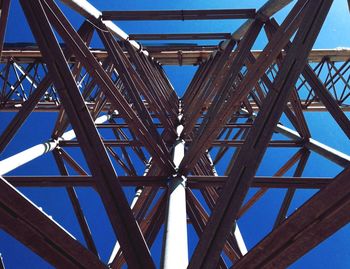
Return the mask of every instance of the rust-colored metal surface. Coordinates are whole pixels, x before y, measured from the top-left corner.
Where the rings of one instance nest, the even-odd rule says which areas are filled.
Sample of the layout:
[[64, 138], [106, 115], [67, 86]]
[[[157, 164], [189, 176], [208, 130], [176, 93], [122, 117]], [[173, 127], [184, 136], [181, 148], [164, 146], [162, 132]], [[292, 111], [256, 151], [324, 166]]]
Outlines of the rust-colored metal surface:
[[[29, 117], [35, 113], [39, 118], [51, 114], [56, 118], [50, 137], [33, 147], [29, 146], [8, 157], [0, 156], [0, 228], [57, 268], [143, 268], [157, 268], [157, 263], [150, 251], [159, 234], [163, 233], [163, 251], [159, 254], [162, 268], [286, 268], [349, 222], [349, 172], [350, 156], [314, 139], [308, 116], [311, 112], [329, 115], [346, 138], [350, 138], [350, 122], [345, 112], [349, 111], [350, 85], [350, 50], [345, 48], [333, 49], [312, 49], [332, 4], [333, 0], [271, 0], [259, 9], [128, 11], [99, 11], [85, 0], [62, 1], [86, 19], [78, 29], [74, 28], [54, 0], [19, 0], [35, 41], [30, 44], [4, 42], [10, 0], [0, 1], [0, 114], [7, 117], [0, 138], [0, 154], [5, 153], [8, 146]], [[244, 19], [246, 23], [231, 32], [203, 33], [126, 34], [118, 25], [118, 21], [175, 20], [228, 20]], [[80, 242], [20, 192], [20, 187], [35, 188], [65, 188], [83, 237]], [[95, 236], [91, 231], [77, 189], [82, 187], [91, 189], [100, 197], [109, 222], [117, 240], [108, 262], [101, 260]], [[240, 220], [267, 197], [270, 190], [283, 192], [281, 203], [275, 206], [276, 214], [271, 230], [256, 246], [247, 250], [239, 228]], [[166, 65], [193, 65], [198, 67], [183, 96], [178, 95], [164, 71]], [[16, 174], [16, 169], [44, 155], [52, 155], [52, 164], [57, 167], [58, 175]], [[337, 176], [304, 174], [305, 170], [315, 154], [321, 156], [342, 170]], [[141, 45], [144, 40], [214, 40], [218, 45]], [[279, 152], [281, 159], [272, 165], [276, 170], [263, 176], [257, 172], [269, 151]], [[191, 258], [170, 250], [191, 244], [187, 239], [189, 225], [199, 239]], [[290, 205], [299, 189], [316, 191], [315, 195], [293, 212]], [[261, 51], [252, 50], [253, 46], [260, 35], [266, 35], [266, 44]], [[274, 19], [274, 14], [290, 4], [280, 24]], [[90, 48], [94, 33], [104, 47]], [[135, 187], [135, 194], [131, 202], [124, 193]], [[184, 226], [173, 220], [182, 215]], [[80, 155], [72, 154], [74, 149], [80, 149]], [[175, 234], [179, 239], [170, 241]]]

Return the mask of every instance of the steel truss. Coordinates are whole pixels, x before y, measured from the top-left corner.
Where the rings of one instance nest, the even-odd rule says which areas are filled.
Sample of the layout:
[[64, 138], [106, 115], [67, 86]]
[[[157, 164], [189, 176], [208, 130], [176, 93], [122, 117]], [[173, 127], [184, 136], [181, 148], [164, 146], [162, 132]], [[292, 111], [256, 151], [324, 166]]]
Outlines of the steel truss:
[[[328, 112], [346, 136], [350, 139], [350, 122], [344, 111], [350, 111], [350, 49], [311, 50], [331, 6], [333, 0], [270, 0], [261, 9], [100, 12], [84, 0], [61, 0], [86, 18], [78, 30], [73, 28], [54, 0], [19, 0], [35, 39], [35, 44], [9, 44], [4, 42], [10, 0], [1, 2], [0, 33], [0, 112], [15, 114], [0, 135], [0, 154], [4, 151], [31, 113], [57, 113], [57, 120], [49, 140], [0, 161], [0, 227], [54, 266], [60, 268], [121, 268], [125, 263], [131, 268], [156, 268], [150, 250], [164, 224], [161, 268], [286, 268], [350, 221], [349, 156], [314, 139], [308, 125], [305, 112]], [[128, 35], [110, 20], [199, 20], [248, 19], [241, 27], [232, 33], [180, 34], [140, 34]], [[80, 242], [21, 193], [17, 188], [24, 187], [65, 187], [85, 241]], [[247, 250], [237, 222], [271, 189], [287, 189], [270, 233], [252, 249]], [[107, 264], [100, 260], [99, 253], [76, 191], [80, 187], [93, 188], [99, 195], [118, 240]], [[197, 65], [198, 69], [182, 98], [177, 95], [163, 69], [162, 65]], [[53, 154], [59, 174], [55, 176], [17, 175], [9, 172], [45, 154]], [[334, 177], [307, 177], [302, 174], [313, 152], [342, 167], [343, 171]], [[271, 148], [294, 153], [273, 175], [258, 176], [257, 171], [266, 151]], [[140, 40], [223, 40], [216, 46], [141, 46]], [[288, 214], [295, 192], [299, 189], [317, 189], [317, 193], [292, 214]], [[199, 240], [192, 257], [188, 257], [187, 227], [193, 225]], [[253, 44], [260, 34], [266, 34], [268, 41], [263, 51], [252, 51]], [[291, 2], [292, 7], [280, 26], [272, 16]], [[86, 172], [80, 160], [69, 153], [72, 147], [79, 147], [90, 170]], [[124, 193], [125, 186], [136, 186], [134, 201], [129, 204]], [[89, 46], [95, 31], [105, 48], [95, 49]], [[253, 188], [258, 189], [248, 200], [247, 195]], [[286, 120], [290, 128], [283, 125]]]

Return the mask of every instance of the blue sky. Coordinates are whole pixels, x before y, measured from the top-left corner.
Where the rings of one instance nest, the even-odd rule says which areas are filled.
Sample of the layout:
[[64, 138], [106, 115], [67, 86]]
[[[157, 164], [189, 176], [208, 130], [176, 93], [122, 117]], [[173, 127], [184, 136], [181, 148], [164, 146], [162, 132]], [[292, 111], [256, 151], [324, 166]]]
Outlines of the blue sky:
[[[255, 8], [263, 5], [264, 0], [234, 1], [190, 1], [186, 0], [178, 1], [149, 1], [144, 0], [124, 1], [107, 0], [105, 1], [91, 1], [99, 10], [146, 10], [247, 8]], [[350, 251], [349, 246], [350, 228], [348, 224], [333, 236], [296, 262], [290, 268], [350, 268]], [[284, 195], [284, 191], [269, 191], [267, 195], [259, 202], [243, 217], [239, 221], [240, 228], [249, 249], [262, 239], [270, 229]], [[224, 20], [226, 21], [194, 21], [175, 22], [171, 21], [153, 22], [116, 22], [126, 33], [171, 33], [214, 32], [233, 32], [243, 21]], [[83, 243], [83, 238], [64, 189], [43, 188], [38, 189], [20, 188], [25, 194]], [[78, 195], [102, 259], [107, 261], [115, 240], [111, 227], [107, 221], [103, 206], [95, 192], [87, 188], [78, 188]], [[346, 0], [335, 0], [331, 10], [314, 48], [350, 47], [350, 37], [349, 33], [350, 21], [349, 11]], [[31, 115], [4, 153], [0, 155], [1, 160], [31, 146], [46, 141], [50, 137], [57, 115], [53, 114], [44, 116], [40, 113]], [[306, 118], [314, 138], [350, 155], [349, 141], [328, 113], [306, 113]], [[0, 230], [0, 251], [4, 258], [6, 268], [53, 268], [4, 232]], [[13, 0], [11, 6], [9, 24], [6, 35], [6, 42], [33, 42], [33, 38], [29, 31], [26, 21], [17, 0]], [[53, 175], [58, 173], [54, 163], [52, 155], [48, 154], [10, 173], [14, 175]], [[288, 158], [294, 154], [295, 150], [279, 152], [275, 148], [267, 151], [258, 173], [260, 175], [269, 175], [276, 171]], [[318, 155], [313, 153], [303, 176], [335, 176], [341, 169]], [[181, 97], [197, 67], [187, 66], [181, 67], [164, 67], [179, 96]], [[303, 190], [296, 192], [291, 208], [296, 209], [315, 192]], [[65, 13], [75, 27], [79, 27], [83, 18], [62, 5]], [[0, 113], [0, 130], [2, 132], [14, 114], [8, 113]], [[152, 248], [152, 252], [154, 259], [158, 264], [161, 245], [161, 234]], [[191, 226], [189, 226], [190, 255], [193, 250], [197, 239]], [[254, 49], [262, 49], [266, 43], [266, 37], [262, 34], [254, 45]], [[291, 7], [287, 7], [275, 17], [280, 22]], [[79, 149], [68, 151], [74, 156], [81, 159]], [[128, 199], [132, 199], [133, 189], [129, 188], [125, 192]], [[94, 39], [93, 46], [101, 46], [98, 40]], [[266, 214], [266, 208], [272, 209]], [[289, 174], [293, 173], [294, 167]]]

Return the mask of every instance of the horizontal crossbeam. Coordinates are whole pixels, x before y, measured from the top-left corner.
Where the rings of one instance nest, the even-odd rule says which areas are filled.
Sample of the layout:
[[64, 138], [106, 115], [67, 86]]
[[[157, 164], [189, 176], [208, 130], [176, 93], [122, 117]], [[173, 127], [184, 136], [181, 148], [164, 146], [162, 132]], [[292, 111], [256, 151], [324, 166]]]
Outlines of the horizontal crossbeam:
[[[87, 176], [6, 176], [5, 179], [13, 185], [17, 187], [61, 187], [66, 186], [95, 187], [96, 183], [95, 177]], [[251, 187], [262, 188], [289, 188], [312, 189], [318, 189], [323, 188], [332, 182], [333, 178], [309, 177], [299, 177], [255, 176]], [[123, 186], [156, 186], [164, 188], [167, 186], [167, 176], [119, 176], [118, 179]], [[187, 179], [187, 187], [192, 188], [219, 187], [223, 187], [227, 180], [228, 176], [189, 176]]]
[[231, 34], [229, 33], [192, 33], [190, 34], [130, 34], [129, 37], [132, 40], [207, 40], [226, 39], [230, 38]]
[[[147, 47], [150, 53], [150, 56], [154, 57], [161, 65], [178, 65], [178, 52], [181, 51], [182, 55], [182, 65], [196, 65], [208, 59], [208, 58], [217, 47], [213, 46], [208, 47], [202, 46], [185, 46], [181, 45], [173, 46], [149, 46]], [[36, 59], [40, 61], [42, 56], [41, 52], [37, 49], [36, 44], [29, 44], [25, 46], [13, 44], [5, 44], [2, 54], [1, 62], [3, 62], [9, 58], [14, 57], [18, 62], [27, 63], [31, 63]], [[325, 57], [329, 58], [330, 61], [339, 62], [346, 62], [350, 57], [350, 49], [342, 48], [340, 49], [316, 49], [311, 51], [308, 57], [308, 62], [320, 62]], [[91, 49], [91, 51], [98, 60], [102, 60], [107, 57], [107, 53], [105, 50], [97, 49]], [[259, 56], [261, 51], [251, 51], [256, 59]], [[74, 61], [74, 57], [69, 60]], [[232, 56], [235, 54], [232, 51]]]
[[254, 9], [224, 9], [220, 10], [172, 10], [132, 11], [102, 11], [102, 20], [108, 20], [127, 21], [131, 20], [135, 21], [156, 20], [210, 20], [233, 19], [245, 19], [254, 18], [256, 14]]

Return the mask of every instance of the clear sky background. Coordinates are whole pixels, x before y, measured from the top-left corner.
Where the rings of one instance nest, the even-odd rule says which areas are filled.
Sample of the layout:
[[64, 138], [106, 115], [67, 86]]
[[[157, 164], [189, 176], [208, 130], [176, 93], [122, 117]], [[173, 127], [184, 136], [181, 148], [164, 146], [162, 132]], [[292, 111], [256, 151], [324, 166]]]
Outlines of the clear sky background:
[[[258, 8], [264, 4], [264, 0], [230, 1], [190, 1], [186, 0], [178, 1], [161, 1], [140, 0], [128, 1], [108, 0], [100, 1], [90, 1], [100, 10], [146, 10], [248, 8]], [[350, 268], [350, 226], [348, 225], [295, 263], [289, 268]], [[126, 33], [184, 33], [233, 32], [244, 20], [224, 20], [222, 21], [202, 21], [122, 22], [116, 22]], [[248, 248], [252, 248], [257, 243], [270, 231], [284, 195], [284, 191], [269, 191], [267, 195], [239, 220], [240, 228]], [[21, 191], [42, 208], [81, 242], [84, 242], [83, 238], [69, 202], [67, 194], [63, 188], [43, 188], [37, 189], [21, 188]], [[114, 244], [115, 238], [101, 203], [95, 192], [87, 188], [78, 188], [78, 195], [89, 224], [102, 260], [107, 261]], [[334, 3], [314, 48], [350, 47], [350, 17], [346, 0], [334, 0]], [[0, 158], [3, 159], [29, 147], [48, 140], [56, 120], [57, 115], [53, 113], [49, 115], [38, 113], [33, 113]], [[349, 141], [328, 113], [306, 113], [306, 118], [314, 138], [350, 155]], [[52, 268], [51, 266], [4, 232], [0, 230], [0, 252], [3, 256], [6, 268]], [[9, 21], [6, 37], [6, 42], [34, 42], [26, 21], [17, 0], [12, 0]], [[52, 155], [48, 154], [10, 173], [12, 175], [58, 175]], [[290, 157], [295, 153], [295, 149], [280, 151], [273, 149], [267, 151], [257, 175], [271, 175]], [[312, 154], [303, 176], [334, 176], [341, 171], [340, 167], [333, 164], [316, 154]], [[187, 66], [181, 67], [164, 67], [179, 96], [181, 97], [197, 67]], [[298, 190], [291, 206], [291, 210], [296, 209], [316, 191]], [[65, 13], [76, 28], [82, 23], [83, 18], [62, 5]], [[161, 244], [161, 232], [151, 250], [155, 261], [159, 263]], [[0, 113], [0, 131], [2, 132], [13, 116], [11, 113]], [[191, 226], [189, 226], [189, 249], [191, 255], [197, 241]], [[260, 35], [253, 49], [262, 49], [266, 43], [265, 35]], [[291, 7], [287, 7], [275, 17], [280, 22]], [[125, 193], [128, 199], [132, 200], [133, 188], [128, 188]], [[68, 152], [79, 159], [80, 153], [77, 148]], [[216, 44], [216, 41], [196, 42], [187, 41], [187, 43], [208, 44]], [[95, 37], [92, 47], [101, 47], [99, 40]], [[158, 42], [149, 42], [144, 44], [169, 43], [162, 41]], [[223, 168], [218, 167], [219, 173], [223, 173]], [[289, 174], [294, 173], [292, 168]], [[284, 124], [289, 126], [288, 121]], [[251, 190], [250, 195], [255, 191]]]

